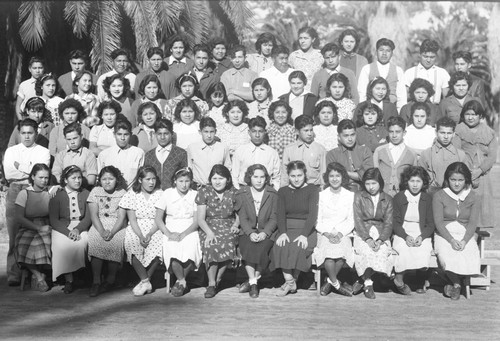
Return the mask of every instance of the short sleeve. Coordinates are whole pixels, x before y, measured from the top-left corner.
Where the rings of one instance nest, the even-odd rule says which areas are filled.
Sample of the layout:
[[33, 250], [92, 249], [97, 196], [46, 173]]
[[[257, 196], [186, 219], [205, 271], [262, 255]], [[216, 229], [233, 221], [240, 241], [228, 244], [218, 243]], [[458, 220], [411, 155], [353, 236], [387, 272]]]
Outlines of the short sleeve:
[[87, 200], [88, 203], [97, 203], [98, 199], [97, 200], [98, 192], [101, 187], [96, 187], [94, 188], [93, 188], [88, 197]]
[[87, 175], [97, 175], [98, 173], [97, 160], [95, 156], [94, 156], [92, 152], [88, 151], [87, 157], [86, 160], [86, 167]]
[[163, 192], [155, 204], [155, 208], [163, 210], [166, 210], [168, 199], [168, 195], [169, 191], [167, 190]]
[[15, 204], [19, 206], [24, 207], [26, 206], [27, 196], [27, 190], [25, 189], [21, 191], [20, 191], [16, 199]]
[[136, 197], [135, 193], [131, 190], [124, 195], [120, 201], [119, 206], [120, 207], [124, 209], [131, 210], [137, 210]]
[[98, 139], [98, 126], [96, 125], [92, 127], [89, 134], [89, 142], [93, 142], [97, 143]]
[[208, 188], [204, 187], [199, 190], [195, 199], [195, 203], [198, 205], [207, 205], [208, 197], [207, 189]]

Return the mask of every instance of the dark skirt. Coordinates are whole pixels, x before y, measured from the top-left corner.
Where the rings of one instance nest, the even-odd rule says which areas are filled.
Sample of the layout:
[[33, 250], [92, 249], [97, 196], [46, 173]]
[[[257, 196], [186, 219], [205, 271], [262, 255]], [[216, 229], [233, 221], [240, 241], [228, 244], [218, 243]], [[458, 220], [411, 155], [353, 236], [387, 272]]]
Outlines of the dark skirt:
[[306, 249], [304, 249], [298, 245], [298, 243], [293, 241], [301, 235], [305, 221], [306, 220], [291, 219], [287, 219], [287, 231], [286, 233], [290, 241], [286, 243], [282, 248], [275, 244], [272, 251], [272, 260], [270, 268], [272, 270], [280, 268], [283, 269], [296, 269], [306, 273], [310, 270], [312, 263], [312, 254], [317, 242], [317, 233], [314, 231], [307, 237], [308, 245]]
[[270, 239], [266, 239], [260, 242], [256, 243], [251, 241], [249, 236], [245, 235], [239, 235], [239, 246], [243, 261], [253, 264], [257, 264], [264, 270], [269, 266], [270, 260], [270, 251], [273, 246], [274, 242]]
[[207, 223], [215, 235], [217, 242], [207, 247], [205, 246], [206, 234], [199, 228], [200, 241], [203, 257], [203, 261], [207, 267], [213, 263], [220, 263], [233, 260], [235, 256], [235, 235], [230, 230], [234, 219], [230, 218], [226, 219], [218, 218], [207, 220]]

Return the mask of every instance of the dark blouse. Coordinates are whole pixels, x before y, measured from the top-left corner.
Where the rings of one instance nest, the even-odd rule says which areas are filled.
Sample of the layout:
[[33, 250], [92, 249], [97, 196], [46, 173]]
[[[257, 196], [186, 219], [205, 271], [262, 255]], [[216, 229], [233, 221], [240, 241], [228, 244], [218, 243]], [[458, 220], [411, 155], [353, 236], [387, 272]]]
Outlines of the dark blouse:
[[278, 192], [278, 229], [281, 234], [287, 232], [287, 219], [296, 219], [305, 220], [305, 225], [301, 234], [307, 237], [313, 232], [317, 220], [319, 197], [319, 187], [312, 185], [308, 185], [298, 189], [292, 188], [288, 186], [280, 188]]

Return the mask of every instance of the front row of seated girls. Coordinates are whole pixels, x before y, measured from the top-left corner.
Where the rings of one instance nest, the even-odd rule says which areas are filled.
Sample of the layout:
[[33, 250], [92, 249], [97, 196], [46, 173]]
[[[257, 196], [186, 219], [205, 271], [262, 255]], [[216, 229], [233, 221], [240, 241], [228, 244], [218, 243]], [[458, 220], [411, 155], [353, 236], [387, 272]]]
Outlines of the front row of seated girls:
[[[394, 198], [384, 192], [384, 180], [378, 168], [370, 168], [362, 175], [360, 192], [349, 191], [349, 176], [342, 164], [331, 162], [323, 175], [325, 189], [307, 183], [307, 167], [302, 161], [292, 161], [287, 166], [288, 184], [277, 191], [271, 186], [269, 173], [263, 165], [257, 164], [249, 166], [244, 178], [247, 185], [237, 190], [233, 187], [230, 171], [223, 165], [213, 165], [206, 184], [197, 192], [192, 189], [193, 175], [189, 168], [180, 168], [173, 174], [173, 187], [162, 191], [157, 173], [153, 167], [145, 166], [139, 169], [134, 186], [126, 193], [122, 174], [113, 166], [104, 167], [99, 174], [98, 184], [90, 193], [82, 187], [82, 172], [78, 166], [68, 166], [62, 172], [59, 191], [51, 196], [48, 187], [50, 172], [47, 166], [36, 163], [30, 175], [31, 186], [21, 191], [16, 201], [16, 214], [22, 226], [16, 240], [19, 265], [31, 271], [34, 287], [43, 292], [49, 290], [45, 275], [51, 266], [53, 281], [64, 274], [64, 292], [70, 294], [74, 289], [73, 273], [85, 266], [88, 256], [94, 277], [89, 296], [94, 297], [113, 288], [120, 265], [126, 257], [141, 281], [131, 290], [136, 297], [152, 292], [151, 278], [161, 261], [176, 278], [171, 295], [178, 297], [185, 295], [189, 290], [186, 278], [191, 271], [196, 271], [204, 262], [208, 277], [208, 285], [204, 297], [215, 297], [226, 269], [235, 257], [238, 244], [249, 280], [238, 289], [254, 298], [259, 296], [259, 280], [267, 270], [280, 269], [285, 283], [276, 292], [277, 297], [297, 292], [299, 275], [310, 271], [313, 264], [326, 270], [326, 279], [320, 290], [322, 296], [335, 293], [346, 297], [362, 293], [369, 299], [375, 299], [373, 284], [375, 272], [393, 278], [396, 291], [403, 295], [411, 295], [411, 288], [404, 282], [407, 272], [417, 270], [417, 293], [425, 293], [428, 286], [428, 274], [433, 246], [441, 268], [449, 281], [444, 288], [444, 295], [459, 300], [463, 278], [480, 272], [479, 252], [474, 236], [479, 214], [480, 201], [472, 189], [472, 174], [463, 162], [454, 162], [447, 167], [442, 188], [432, 196], [426, 193], [430, 182], [429, 174], [420, 166], [410, 166], [403, 172], [399, 191]], [[338, 279], [339, 272], [346, 266], [356, 269], [357, 280], [351, 285]]]

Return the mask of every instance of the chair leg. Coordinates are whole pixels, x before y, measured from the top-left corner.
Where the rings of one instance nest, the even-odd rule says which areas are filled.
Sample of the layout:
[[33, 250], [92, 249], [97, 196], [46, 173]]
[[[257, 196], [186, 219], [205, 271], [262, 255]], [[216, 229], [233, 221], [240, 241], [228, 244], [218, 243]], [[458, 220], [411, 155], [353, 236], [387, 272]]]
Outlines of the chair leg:
[[470, 299], [470, 295], [471, 291], [470, 286], [470, 276], [466, 276], [464, 279], [465, 293], [465, 297], [468, 299]]
[[21, 279], [20, 290], [23, 291], [25, 290], [26, 280], [28, 279], [30, 272], [26, 269], [22, 269], [21, 274]]
[[166, 293], [169, 294], [170, 292], [170, 284], [171, 278], [170, 278], [171, 276], [169, 272], [167, 271], [165, 272], [166, 288]]
[[316, 285], [316, 290], [317, 296], [320, 296], [321, 286], [321, 269], [319, 268], [315, 270], [314, 269], [314, 274]]

